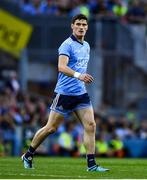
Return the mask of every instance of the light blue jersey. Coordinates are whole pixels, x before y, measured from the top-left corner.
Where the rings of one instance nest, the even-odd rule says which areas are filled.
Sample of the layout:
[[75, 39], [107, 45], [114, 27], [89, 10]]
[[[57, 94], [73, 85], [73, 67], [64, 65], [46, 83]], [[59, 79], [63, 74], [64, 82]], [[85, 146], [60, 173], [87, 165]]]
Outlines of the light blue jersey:
[[[75, 71], [79, 72], [80, 73], [86, 73], [89, 59], [90, 48], [89, 44], [85, 41], [82, 43], [80, 43], [73, 35], [67, 39], [63, 42], [59, 48], [59, 56], [61, 55], [65, 55], [69, 57], [68, 67], [69, 67]], [[76, 78], [67, 76], [64, 74], [60, 72], [59, 71], [58, 79], [55, 90], [55, 92], [60, 94], [67, 95], [75, 96], [76, 95], [81, 95], [87, 92], [86, 89], [85, 84], [84, 82], [79, 80]]]

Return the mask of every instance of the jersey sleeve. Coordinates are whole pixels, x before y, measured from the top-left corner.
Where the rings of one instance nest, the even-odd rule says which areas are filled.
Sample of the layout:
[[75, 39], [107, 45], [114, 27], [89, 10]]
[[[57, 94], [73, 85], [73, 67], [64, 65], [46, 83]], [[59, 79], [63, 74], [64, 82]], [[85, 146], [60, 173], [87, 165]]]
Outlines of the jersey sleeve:
[[62, 43], [58, 50], [59, 57], [60, 55], [64, 55], [70, 57], [70, 44], [66, 43]]

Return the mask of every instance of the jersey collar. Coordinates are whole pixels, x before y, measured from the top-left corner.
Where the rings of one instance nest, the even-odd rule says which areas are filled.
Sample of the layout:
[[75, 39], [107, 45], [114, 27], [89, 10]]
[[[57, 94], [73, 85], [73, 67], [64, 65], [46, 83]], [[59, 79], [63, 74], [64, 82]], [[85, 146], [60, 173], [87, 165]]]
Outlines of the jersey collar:
[[78, 38], [76, 38], [73, 34], [69, 37], [74, 41], [76, 41], [82, 45], [84, 44], [76, 39]]

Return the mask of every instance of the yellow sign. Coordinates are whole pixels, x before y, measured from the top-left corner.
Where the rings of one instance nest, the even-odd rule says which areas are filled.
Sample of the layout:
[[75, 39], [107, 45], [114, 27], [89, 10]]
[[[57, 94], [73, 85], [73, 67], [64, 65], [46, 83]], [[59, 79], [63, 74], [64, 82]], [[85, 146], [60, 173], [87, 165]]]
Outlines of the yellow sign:
[[10, 14], [3, 10], [0, 10], [0, 48], [18, 57], [20, 54], [22, 49], [25, 48], [28, 42], [30, 36], [32, 32], [32, 26], [18, 18]]

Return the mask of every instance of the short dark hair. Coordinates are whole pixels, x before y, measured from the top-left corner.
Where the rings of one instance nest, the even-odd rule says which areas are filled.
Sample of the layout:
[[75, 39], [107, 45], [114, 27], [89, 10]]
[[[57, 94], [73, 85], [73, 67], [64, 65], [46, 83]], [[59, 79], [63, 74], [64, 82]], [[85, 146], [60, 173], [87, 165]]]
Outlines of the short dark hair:
[[72, 18], [71, 23], [74, 24], [77, 19], [79, 20], [83, 19], [87, 21], [88, 23], [88, 18], [86, 16], [82, 14], [78, 14], [76, 15]]

